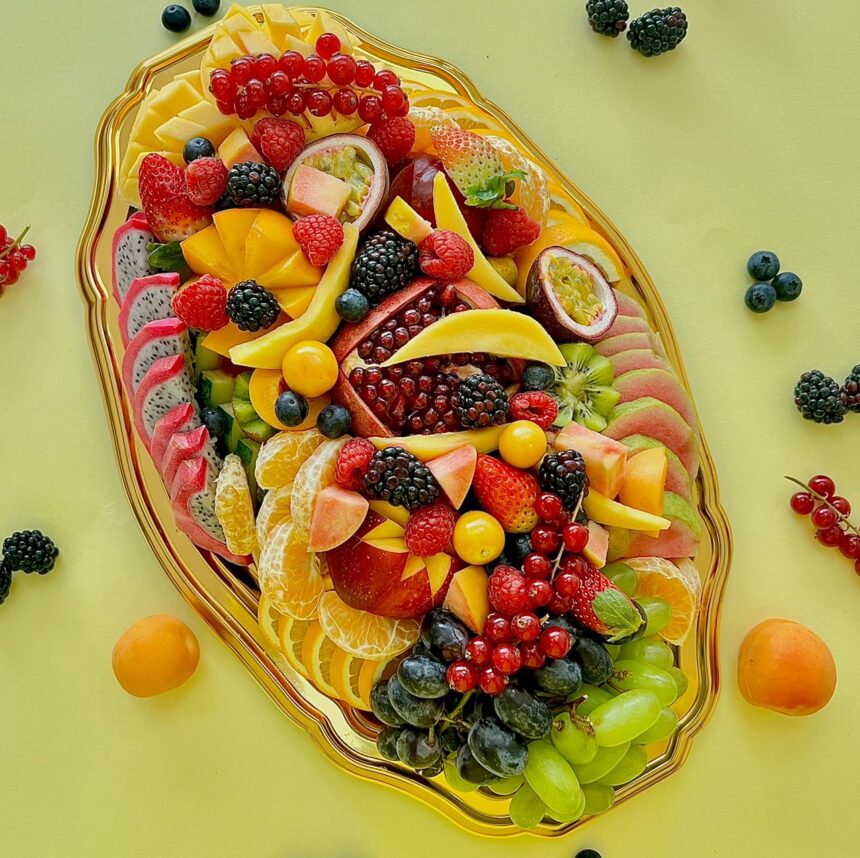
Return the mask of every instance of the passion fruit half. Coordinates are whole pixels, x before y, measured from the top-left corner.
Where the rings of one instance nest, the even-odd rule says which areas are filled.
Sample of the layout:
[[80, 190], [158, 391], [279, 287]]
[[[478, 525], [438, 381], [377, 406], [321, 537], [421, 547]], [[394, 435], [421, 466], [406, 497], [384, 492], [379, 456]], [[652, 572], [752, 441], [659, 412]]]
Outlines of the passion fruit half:
[[[306, 146], [291, 165], [284, 178], [282, 194], [284, 206], [290, 215], [299, 216], [315, 211], [334, 214], [332, 205], [340, 207], [345, 185], [349, 193], [338, 214], [340, 220], [363, 230], [375, 220], [387, 198], [389, 187], [389, 172], [386, 160], [378, 146], [366, 137], [355, 134], [336, 134], [321, 139]], [[293, 186], [295, 182], [301, 182], [301, 188]], [[299, 171], [301, 167], [313, 169]]]
[[599, 268], [587, 258], [561, 246], [550, 246], [540, 253], [530, 269], [526, 285], [526, 299], [534, 316], [557, 341], [564, 342], [582, 341], [596, 342], [605, 335], [616, 319], [618, 308], [614, 292]]

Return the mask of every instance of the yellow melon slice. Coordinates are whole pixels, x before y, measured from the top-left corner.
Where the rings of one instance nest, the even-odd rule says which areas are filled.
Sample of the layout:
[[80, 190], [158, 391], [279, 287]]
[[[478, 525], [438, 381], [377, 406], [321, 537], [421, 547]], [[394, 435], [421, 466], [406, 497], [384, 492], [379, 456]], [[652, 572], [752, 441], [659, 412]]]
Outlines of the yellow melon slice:
[[306, 36], [306, 41], [310, 46], [315, 46], [318, 38], [324, 33], [333, 33], [340, 39], [341, 45], [341, 52], [346, 53], [351, 53], [353, 46], [352, 40], [346, 29], [327, 12], [324, 10], [320, 10], [314, 20]]
[[244, 269], [245, 253], [245, 243], [249, 232], [260, 210], [256, 209], [230, 209], [217, 213], [212, 217], [222, 243], [235, 271], [240, 272]]
[[186, 80], [180, 79], [166, 84], [152, 99], [151, 108], [167, 117], [172, 117], [199, 102], [201, 93]]
[[264, 17], [264, 26], [269, 39], [281, 50], [286, 50], [287, 37], [291, 36], [297, 39], [301, 39], [301, 30], [299, 24], [288, 9], [280, 4], [264, 4], [262, 8]]
[[243, 31], [237, 34], [239, 40], [249, 55], [269, 54], [277, 57], [280, 53], [277, 46], [270, 41], [262, 32], [258, 30], [252, 31]]
[[195, 122], [188, 120], [179, 114], [166, 121], [156, 130], [155, 135], [166, 147], [176, 148], [180, 143], [184, 146], [185, 141], [201, 136], [205, 133], [206, 128]]

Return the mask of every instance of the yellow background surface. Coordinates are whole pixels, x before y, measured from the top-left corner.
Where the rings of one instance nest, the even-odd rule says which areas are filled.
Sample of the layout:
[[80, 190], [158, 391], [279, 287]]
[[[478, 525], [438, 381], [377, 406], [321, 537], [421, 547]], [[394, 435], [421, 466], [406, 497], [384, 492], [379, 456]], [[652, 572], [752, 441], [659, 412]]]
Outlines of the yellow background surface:
[[[734, 530], [736, 550], [724, 605], [721, 644], [724, 690], [715, 714], [679, 773], [567, 839], [488, 841], [471, 836], [410, 798], [352, 778], [325, 760], [312, 742], [280, 714], [238, 661], [183, 602], [151, 555], [122, 492], [87, 343], [72, 259], [93, 186], [92, 142], [97, 121], [139, 60], [173, 43], [159, 23], [162, 2], [2, 0], [0, 219], [11, 231], [30, 221], [39, 261], [0, 301], [0, 534], [38, 526], [53, 535], [63, 551], [57, 570], [45, 578], [19, 576], [0, 614], [0, 853], [18, 858], [65, 856], [288, 856], [292, 858], [437, 858], [445, 855], [566, 857], [589, 845], [611, 858], [855, 855], [860, 696], [858, 613], [860, 582], [847, 561], [817, 545], [785, 506], [791, 490], [781, 475], [830, 472], [860, 511], [859, 416], [833, 428], [802, 422], [790, 400], [799, 373], [815, 366], [840, 378], [860, 359], [860, 303], [856, 258], [860, 190], [857, 37], [860, 7], [854, 0], [830, 0], [826, 11], [807, 0], [686, 0], [691, 35], [676, 53], [651, 61], [589, 32], [580, 1], [444, 0], [402, 3], [385, 0], [330, 0], [330, 5], [386, 40], [451, 60], [512, 116], [613, 219], [639, 253], [659, 287], [674, 322]], [[741, 638], [755, 622], [775, 615], [805, 622], [830, 642], [840, 674], [833, 704], [815, 717], [792, 720], [746, 706], [736, 690], [734, 661]], [[176, 613], [189, 623], [202, 642], [201, 668], [185, 688], [162, 698], [138, 701], [118, 690], [109, 659], [115, 639], [133, 620], [159, 612]], [[745, 258], [759, 247], [773, 249], [806, 283], [802, 300], [757, 318], [744, 309]]]

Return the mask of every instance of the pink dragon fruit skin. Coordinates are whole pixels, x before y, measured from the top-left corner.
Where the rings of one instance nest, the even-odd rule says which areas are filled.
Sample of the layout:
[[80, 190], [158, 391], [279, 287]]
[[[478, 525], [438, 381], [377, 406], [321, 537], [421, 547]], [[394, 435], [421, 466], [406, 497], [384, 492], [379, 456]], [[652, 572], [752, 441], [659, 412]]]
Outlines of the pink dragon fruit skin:
[[123, 359], [122, 372], [124, 388], [129, 396], [133, 396], [149, 368], [160, 358], [176, 355], [182, 355], [190, 366], [192, 360], [190, 340], [187, 327], [182, 321], [176, 318], [154, 320], [143, 327], [129, 344]]
[[144, 445], [149, 449], [154, 428], [159, 419], [176, 406], [185, 403], [194, 403], [196, 390], [193, 377], [183, 354], [158, 359], [149, 369], [134, 394], [132, 409], [136, 429]]
[[119, 319], [119, 327], [123, 345], [127, 347], [129, 343], [142, 328], [150, 322], [173, 317], [172, 298], [178, 288], [180, 281], [179, 275], [175, 273], [162, 273], [134, 279], [122, 304]]
[[112, 243], [112, 287], [117, 304], [121, 307], [134, 279], [155, 274], [155, 269], [150, 265], [147, 244], [158, 241], [140, 212], [134, 215], [116, 230]]
[[150, 454], [155, 464], [160, 467], [165, 455], [168, 444], [173, 435], [180, 432], [186, 432], [199, 427], [201, 424], [198, 410], [195, 404], [188, 402], [174, 407], [158, 420], [153, 431], [150, 447]]
[[210, 473], [218, 474], [223, 466], [223, 461], [216, 451], [208, 430], [204, 425], [186, 432], [175, 433], [169, 441], [163, 457], [160, 462], [160, 470], [166, 487], [170, 490], [180, 465], [186, 460], [197, 457], [205, 458], [210, 463]]

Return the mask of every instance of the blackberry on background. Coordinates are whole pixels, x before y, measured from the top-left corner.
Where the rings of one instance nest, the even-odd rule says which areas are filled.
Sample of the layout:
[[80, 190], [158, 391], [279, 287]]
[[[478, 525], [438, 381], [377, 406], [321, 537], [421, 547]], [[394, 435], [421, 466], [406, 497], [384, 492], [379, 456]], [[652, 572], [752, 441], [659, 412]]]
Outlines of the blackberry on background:
[[614, 38], [626, 29], [629, 16], [629, 10], [626, 0], [588, 0], [585, 7], [589, 23], [595, 33]]
[[841, 398], [840, 388], [835, 380], [825, 375], [819, 370], [813, 370], [803, 374], [795, 386], [794, 401], [796, 406], [804, 418], [820, 424], [839, 423], [843, 421], [846, 407]]
[[840, 391], [840, 399], [846, 410], [855, 413], [860, 413], [860, 364], [853, 367], [853, 369], [846, 379]]
[[660, 9], [654, 9], [639, 17], [630, 24], [627, 34], [631, 47], [637, 50], [646, 57], [657, 56], [675, 49], [683, 40], [687, 33], [688, 23], [685, 13], [678, 7], [667, 7]]
[[2, 550], [3, 562], [11, 572], [21, 571], [27, 574], [35, 572], [44, 575], [51, 571], [54, 567], [59, 551], [53, 541], [38, 530], [17, 532], [5, 539]]

